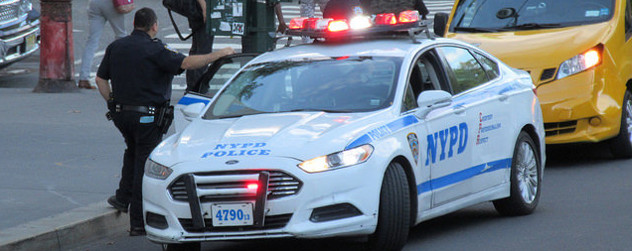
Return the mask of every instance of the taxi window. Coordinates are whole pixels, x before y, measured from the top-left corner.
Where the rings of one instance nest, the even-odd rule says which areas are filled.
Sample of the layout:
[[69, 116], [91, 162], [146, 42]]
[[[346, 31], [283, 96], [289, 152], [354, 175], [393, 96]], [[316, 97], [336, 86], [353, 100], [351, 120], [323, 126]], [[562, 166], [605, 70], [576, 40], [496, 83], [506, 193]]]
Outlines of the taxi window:
[[442, 55], [443, 55], [448, 66], [448, 72], [452, 79], [451, 84], [452, 84], [453, 94], [457, 94], [464, 91], [475, 87], [488, 81], [487, 75], [481, 66], [468, 50], [462, 48], [445, 46], [438, 49]]
[[213, 119], [265, 113], [300, 111], [351, 112], [361, 112], [382, 109], [392, 105], [401, 61], [400, 57], [354, 57], [342, 56], [333, 57], [271, 62], [251, 65], [238, 74], [217, 97], [205, 115], [204, 119]]
[[493, 61], [485, 56], [482, 55], [478, 53], [474, 53], [474, 54], [476, 58], [480, 63], [487, 74], [489, 79], [494, 79], [498, 77], [499, 76], [499, 72], [498, 65]]
[[492, 32], [512, 30], [521, 30], [555, 28], [582, 25], [608, 21], [612, 18], [614, 11], [614, 0], [601, 0], [571, 1], [549, 0], [525, 0], [517, 1], [495, 0], [465, 0], [459, 2], [454, 12], [454, 15], [450, 27], [450, 32]]

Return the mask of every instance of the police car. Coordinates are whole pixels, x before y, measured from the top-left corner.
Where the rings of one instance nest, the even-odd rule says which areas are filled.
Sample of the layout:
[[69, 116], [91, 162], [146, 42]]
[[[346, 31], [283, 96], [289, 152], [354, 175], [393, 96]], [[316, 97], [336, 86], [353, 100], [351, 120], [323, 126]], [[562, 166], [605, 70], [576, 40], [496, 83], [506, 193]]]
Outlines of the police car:
[[[416, 12], [399, 14], [386, 13], [361, 20], [298, 19], [291, 23], [292, 34], [315, 36], [315, 43], [284, 48], [260, 55], [235, 55], [216, 62], [202, 80], [196, 92], [188, 92], [176, 106], [176, 133], [162, 142], [148, 158], [143, 183], [143, 204], [148, 239], [172, 247], [198, 247], [202, 241], [274, 238], [320, 238], [338, 236], [368, 236], [368, 247], [377, 250], [401, 249], [406, 242], [409, 229], [419, 223], [481, 202], [492, 201], [498, 212], [504, 215], [523, 215], [531, 213], [538, 204], [545, 161], [544, 131], [540, 106], [529, 73], [509, 67], [488, 53], [463, 42], [431, 36]], [[389, 27], [397, 31], [404, 29], [407, 33], [388, 33]]]

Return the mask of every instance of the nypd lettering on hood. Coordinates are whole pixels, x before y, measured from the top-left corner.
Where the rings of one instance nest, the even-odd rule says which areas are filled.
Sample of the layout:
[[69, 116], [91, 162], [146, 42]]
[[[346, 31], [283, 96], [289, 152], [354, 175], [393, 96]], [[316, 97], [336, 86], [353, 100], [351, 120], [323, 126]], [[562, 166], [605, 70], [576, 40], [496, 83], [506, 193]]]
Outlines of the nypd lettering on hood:
[[217, 144], [212, 151], [207, 152], [202, 155], [201, 158], [223, 157], [238, 156], [253, 156], [270, 155], [271, 150], [265, 149], [266, 143], [231, 143], [229, 144]]

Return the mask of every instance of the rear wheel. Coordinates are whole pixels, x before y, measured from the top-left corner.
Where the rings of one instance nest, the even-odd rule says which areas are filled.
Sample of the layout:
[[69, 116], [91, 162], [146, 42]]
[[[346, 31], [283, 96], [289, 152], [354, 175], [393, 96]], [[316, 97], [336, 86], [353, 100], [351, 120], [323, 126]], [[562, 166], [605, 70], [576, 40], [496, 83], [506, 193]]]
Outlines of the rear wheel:
[[371, 250], [401, 250], [406, 243], [410, 227], [410, 194], [406, 174], [402, 166], [397, 163], [391, 163], [387, 168], [381, 188], [379, 209], [378, 216], [378, 224], [375, 233], [369, 236], [369, 246]]
[[201, 249], [201, 243], [199, 242], [191, 242], [191, 243], [171, 244], [163, 244], [163, 251], [200, 251]]
[[522, 131], [519, 136], [515, 146], [512, 162], [510, 181], [510, 196], [493, 202], [495, 208], [500, 214], [509, 216], [526, 215], [532, 213], [535, 209], [538, 203], [540, 195], [541, 179], [541, 162], [537, 148], [532, 138], [526, 132]]
[[610, 141], [610, 145], [611, 151], [615, 157], [620, 158], [632, 158], [632, 95], [629, 90], [626, 90], [622, 106], [622, 110], [621, 123], [619, 135], [614, 138]]

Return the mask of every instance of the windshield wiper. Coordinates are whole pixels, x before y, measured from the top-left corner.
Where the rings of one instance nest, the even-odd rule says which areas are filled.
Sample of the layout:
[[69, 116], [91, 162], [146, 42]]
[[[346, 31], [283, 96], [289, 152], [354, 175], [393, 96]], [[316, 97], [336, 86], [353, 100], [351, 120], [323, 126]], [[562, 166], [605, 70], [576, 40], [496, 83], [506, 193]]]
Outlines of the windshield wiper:
[[320, 111], [328, 113], [350, 113], [353, 111], [347, 110], [330, 110], [324, 109], [308, 108], [305, 108], [301, 109], [294, 109], [287, 112], [294, 112], [311, 111]]
[[523, 23], [525, 24], [515, 25], [509, 26], [501, 28], [500, 30], [529, 30], [540, 29], [553, 28], [557, 28], [561, 27], [561, 24], [555, 23], [542, 24], [536, 23]]
[[496, 29], [487, 28], [473, 27], [455, 27], [454, 30], [457, 31], [474, 32], [495, 32], [498, 30]]

